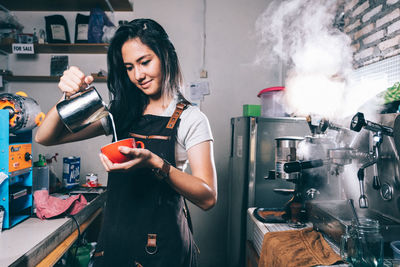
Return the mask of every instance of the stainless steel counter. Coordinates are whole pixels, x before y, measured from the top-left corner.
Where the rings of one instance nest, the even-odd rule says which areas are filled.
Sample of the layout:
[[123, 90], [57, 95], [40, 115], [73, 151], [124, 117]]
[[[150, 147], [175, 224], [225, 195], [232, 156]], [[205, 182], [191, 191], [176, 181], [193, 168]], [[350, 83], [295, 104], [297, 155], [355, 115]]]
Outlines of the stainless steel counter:
[[[247, 211], [247, 240], [251, 241], [258, 255], [260, 255], [264, 236], [267, 232], [276, 232], [290, 230], [295, 230], [294, 228], [290, 228], [286, 223], [263, 223], [259, 221], [253, 216], [253, 212], [256, 208], [249, 208]], [[400, 267], [400, 260], [386, 259], [384, 261], [384, 267]], [[323, 236], [327, 242], [338, 255], [340, 251], [338, 246], [330, 239], [326, 236]], [[339, 267], [348, 267], [348, 264], [336, 264], [330, 266]], [[312, 223], [307, 223], [306, 227], [313, 227]], [[330, 267], [328, 266], [318, 266], [321, 267]]]
[[[52, 251], [64, 240], [76, 230], [77, 226], [73, 219], [68, 217], [60, 218], [56, 219], [42, 220], [33, 217], [26, 220], [12, 228], [4, 231], [0, 234], [0, 266], [34, 266], [39, 263], [42, 259]], [[87, 206], [74, 216], [80, 225], [99, 209], [103, 207], [105, 202], [106, 193], [104, 192], [89, 202]]]

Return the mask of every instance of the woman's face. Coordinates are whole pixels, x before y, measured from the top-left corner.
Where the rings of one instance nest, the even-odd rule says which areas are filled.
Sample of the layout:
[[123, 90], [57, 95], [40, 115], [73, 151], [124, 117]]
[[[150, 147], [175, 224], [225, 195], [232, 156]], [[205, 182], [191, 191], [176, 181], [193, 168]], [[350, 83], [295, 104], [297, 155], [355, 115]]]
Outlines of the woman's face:
[[129, 79], [141, 90], [148, 96], [155, 96], [160, 95], [161, 91], [162, 79], [161, 63], [159, 58], [147, 45], [143, 44], [139, 38], [129, 40], [124, 43], [121, 50], [122, 54], [123, 61], [126, 68]]

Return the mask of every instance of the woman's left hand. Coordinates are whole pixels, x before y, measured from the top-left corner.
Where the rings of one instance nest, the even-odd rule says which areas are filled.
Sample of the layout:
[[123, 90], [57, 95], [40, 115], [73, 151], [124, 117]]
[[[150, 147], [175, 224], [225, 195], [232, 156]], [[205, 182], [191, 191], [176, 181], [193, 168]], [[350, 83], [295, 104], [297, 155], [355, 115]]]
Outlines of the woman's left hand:
[[150, 167], [152, 166], [150, 161], [151, 161], [153, 154], [152, 152], [146, 149], [138, 148], [131, 148], [124, 146], [119, 146], [119, 152], [132, 159], [128, 161], [123, 163], [114, 163], [109, 160], [104, 154], [100, 154], [100, 159], [107, 172], [111, 172], [115, 171], [126, 172], [139, 168]]
[[[191, 147], [188, 151], [188, 157], [192, 174], [186, 173], [172, 166], [170, 168], [166, 182], [179, 193], [196, 205], [204, 210], [208, 210], [214, 206], [217, 200], [217, 177], [213, 157], [213, 145], [212, 141], [205, 141]], [[104, 154], [100, 154], [100, 158], [105, 168], [108, 172], [127, 172], [139, 168], [156, 168], [161, 169], [164, 163], [164, 160], [147, 149], [132, 148], [121, 146], [118, 151], [132, 159], [123, 163], [112, 163]]]

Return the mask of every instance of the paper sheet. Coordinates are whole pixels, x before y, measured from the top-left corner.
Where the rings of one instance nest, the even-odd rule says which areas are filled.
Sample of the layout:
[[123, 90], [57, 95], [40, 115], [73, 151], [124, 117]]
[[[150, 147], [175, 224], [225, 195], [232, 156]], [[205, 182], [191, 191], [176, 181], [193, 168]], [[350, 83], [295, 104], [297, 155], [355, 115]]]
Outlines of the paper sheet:
[[8, 177], [8, 175], [3, 172], [0, 172], [0, 186]]
[[194, 102], [201, 101], [203, 101], [204, 97], [204, 95], [209, 95], [210, 93], [209, 84], [207, 81], [204, 81], [200, 82], [192, 82], [189, 84], [190, 92], [190, 100]]

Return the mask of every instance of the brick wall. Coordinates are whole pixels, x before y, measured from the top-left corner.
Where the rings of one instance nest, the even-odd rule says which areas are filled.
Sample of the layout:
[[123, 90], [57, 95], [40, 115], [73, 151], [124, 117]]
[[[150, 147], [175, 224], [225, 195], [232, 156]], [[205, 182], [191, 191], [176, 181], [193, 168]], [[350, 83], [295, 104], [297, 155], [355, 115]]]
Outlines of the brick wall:
[[400, 0], [346, 0], [343, 6], [344, 18], [343, 31], [351, 37], [352, 41], [352, 47], [354, 55], [354, 65], [356, 68], [370, 64], [392, 56], [400, 54]]

